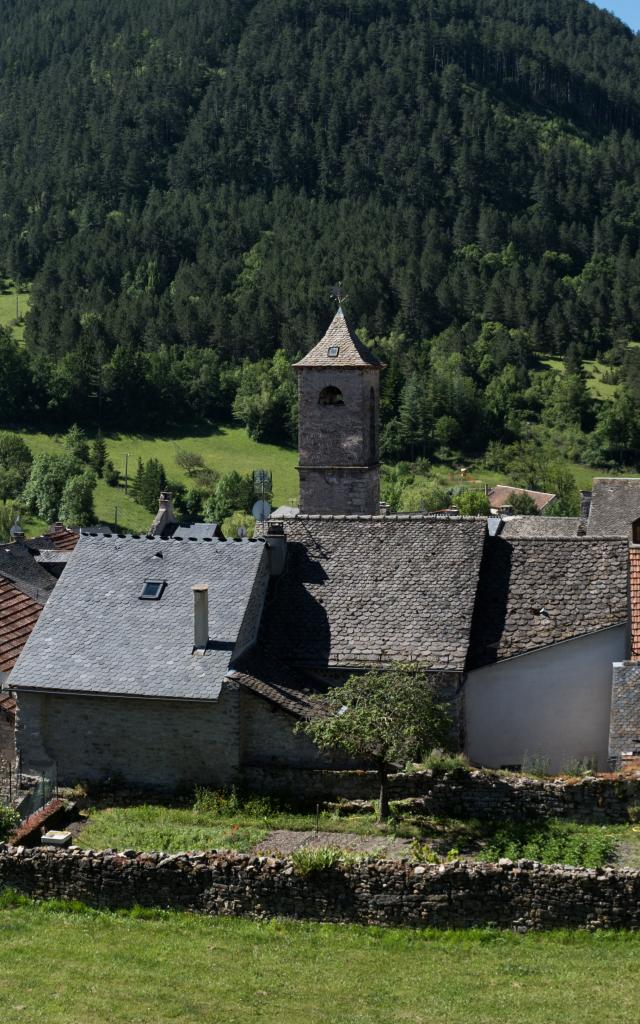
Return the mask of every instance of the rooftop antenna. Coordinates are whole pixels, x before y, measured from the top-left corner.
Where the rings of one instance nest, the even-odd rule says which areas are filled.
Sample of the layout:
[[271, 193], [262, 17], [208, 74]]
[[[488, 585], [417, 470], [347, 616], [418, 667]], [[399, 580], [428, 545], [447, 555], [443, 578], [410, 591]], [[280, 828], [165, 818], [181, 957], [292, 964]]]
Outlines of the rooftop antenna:
[[332, 288], [330, 294], [333, 299], [338, 303], [338, 308], [341, 309], [344, 302], [348, 299], [348, 295], [346, 295], [342, 287], [342, 283], [340, 280], [337, 285]]

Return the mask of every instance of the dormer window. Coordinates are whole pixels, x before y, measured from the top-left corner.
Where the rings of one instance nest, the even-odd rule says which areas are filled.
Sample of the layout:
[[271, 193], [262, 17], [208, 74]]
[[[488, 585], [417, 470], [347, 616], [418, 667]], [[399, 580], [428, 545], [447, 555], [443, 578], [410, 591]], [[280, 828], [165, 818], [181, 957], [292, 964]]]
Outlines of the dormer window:
[[166, 580], [145, 580], [143, 586], [142, 590], [139, 596], [140, 600], [159, 600], [163, 592], [166, 585]]
[[340, 350], [339, 346], [332, 345], [328, 349], [327, 353], [328, 357], [334, 358], [338, 356]]
[[332, 386], [327, 386], [320, 392], [319, 399], [319, 405], [331, 406], [344, 405], [344, 401], [342, 393], [339, 388]]

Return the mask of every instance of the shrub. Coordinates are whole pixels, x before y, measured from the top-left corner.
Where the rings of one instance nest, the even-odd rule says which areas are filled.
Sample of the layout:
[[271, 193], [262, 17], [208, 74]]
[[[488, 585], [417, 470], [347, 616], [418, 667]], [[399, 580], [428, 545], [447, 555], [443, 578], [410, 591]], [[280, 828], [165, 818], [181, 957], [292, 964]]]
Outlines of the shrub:
[[304, 847], [293, 852], [291, 859], [296, 870], [302, 877], [331, 870], [341, 864], [347, 866], [356, 864], [364, 858], [360, 855], [341, 850], [335, 847], [320, 847], [314, 848]]
[[496, 861], [504, 857], [514, 860], [525, 858], [549, 864], [570, 864], [576, 866], [596, 868], [603, 866], [611, 860], [615, 851], [615, 836], [604, 826], [586, 826], [564, 821], [551, 820], [543, 821], [506, 822], [498, 827], [478, 858], [484, 861]]
[[108, 486], [114, 487], [118, 486], [120, 479], [120, 475], [118, 470], [116, 470], [111, 460], [107, 460], [103, 469], [103, 478]]
[[444, 774], [448, 772], [459, 771], [469, 772], [471, 767], [466, 757], [462, 754], [451, 754], [438, 750], [434, 750], [422, 760], [422, 766], [432, 771], [437, 774]]
[[197, 813], [205, 813], [217, 817], [231, 817], [241, 812], [246, 815], [261, 818], [278, 813], [281, 808], [274, 800], [268, 797], [251, 795], [242, 795], [233, 787], [229, 790], [213, 790], [197, 786], [194, 792], [193, 810]]
[[20, 815], [15, 809], [9, 806], [0, 806], [0, 841], [4, 841], [16, 829], [20, 822]]

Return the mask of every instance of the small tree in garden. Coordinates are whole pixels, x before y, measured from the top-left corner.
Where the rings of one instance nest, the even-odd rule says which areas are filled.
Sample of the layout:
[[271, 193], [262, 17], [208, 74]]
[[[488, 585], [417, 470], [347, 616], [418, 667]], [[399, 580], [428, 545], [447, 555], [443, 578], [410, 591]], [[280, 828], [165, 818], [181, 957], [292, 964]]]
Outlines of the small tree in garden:
[[391, 765], [417, 759], [436, 747], [446, 747], [450, 745], [452, 723], [446, 706], [438, 701], [434, 683], [425, 671], [412, 666], [399, 664], [349, 677], [343, 686], [336, 687], [320, 698], [323, 714], [297, 727], [323, 749], [341, 748], [354, 758], [370, 760], [376, 764], [380, 786], [379, 821], [385, 821], [389, 815], [388, 775]]

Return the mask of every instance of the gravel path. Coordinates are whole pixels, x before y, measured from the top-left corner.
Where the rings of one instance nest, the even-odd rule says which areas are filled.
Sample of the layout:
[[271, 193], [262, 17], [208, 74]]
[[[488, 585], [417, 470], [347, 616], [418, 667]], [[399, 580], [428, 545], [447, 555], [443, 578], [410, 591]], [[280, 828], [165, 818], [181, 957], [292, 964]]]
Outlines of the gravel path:
[[287, 856], [297, 849], [306, 848], [332, 847], [351, 852], [378, 855], [385, 858], [398, 859], [410, 855], [410, 840], [381, 836], [364, 836], [347, 832], [312, 831], [274, 830], [254, 848], [254, 852], [260, 854], [270, 853]]

